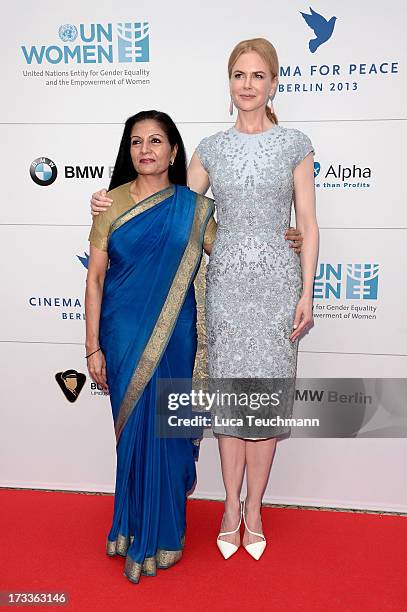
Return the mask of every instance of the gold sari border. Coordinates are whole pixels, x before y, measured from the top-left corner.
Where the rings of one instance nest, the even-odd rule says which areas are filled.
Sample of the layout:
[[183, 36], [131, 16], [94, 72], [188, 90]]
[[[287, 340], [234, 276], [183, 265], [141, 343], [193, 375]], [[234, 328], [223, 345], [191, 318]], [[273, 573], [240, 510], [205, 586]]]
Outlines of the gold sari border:
[[113, 541], [111, 540], [107, 540], [106, 547], [106, 554], [109, 556], [114, 556], [118, 555], [126, 557], [127, 551], [129, 547], [133, 542], [135, 536], [125, 536], [121, 534], [118, 534], [117, 539]]
[[172, 196], [175, 191], [175, 185], [170, 185], [170, 186], [135, 204], [111, 223], [107, 240], [108, 241], [115, 230], [117, 230], [127, 222], [165, 200]]
[[155, 556], [145, 558], [144, 563], [139, 563], [135, 561], [127, 554], [124, 571], [124, 575], [132, 582], [136, 584], [139, 582], [141, 575], [146, 576], [155, 576], [157, 569], [168, 569], [177, 563], [182, 557], [182, 549], [173, 551], [158, 549]]
[[146, 576], [155, 576], [158, 569], [167, 569], [171, 567], [181, 559], [185, 543], [185, 532], [180, 539], [181, 548], [178, 550], [172, 550], [158, 549], [155, 555], [145, 558], [143, 563], [139, 563], [133, 560], [127, 553], [129, 546], [134, 542], [134, 536], [125, 536], [120, 533], [115, 541], [107, 540], [106, 551], [108, 556], [114, 556], [117, 554], [126, 557], [124, 574], [132, 583], [138, 583], [141, 575]]
[[163, 307], [150, 337], [132, 376], [120, 408], [115, 428], [117, 442], [126, 423], [142, 394], [162, 356], [170, 338], [190, 284], [191, 278], [199, 263], [202, 256], [202, 244], [203, 232], [213, 211], [213, 200], [198, 194], [190, 236], [179, 266], [175, 275]]

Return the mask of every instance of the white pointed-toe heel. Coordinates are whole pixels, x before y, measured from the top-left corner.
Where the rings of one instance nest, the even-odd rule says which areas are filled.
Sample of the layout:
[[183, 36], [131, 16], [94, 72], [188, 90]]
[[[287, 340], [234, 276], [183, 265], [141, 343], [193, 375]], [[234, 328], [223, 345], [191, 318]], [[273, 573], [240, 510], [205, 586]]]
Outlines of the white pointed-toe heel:
[[264, 534], [259, 533], [251, 531], [248, 526], [246, 521], [245, 514], [245, 500], [243, 503], [242, 511], [245, 528], [250, 534], [262, 538], [261, 541], [245, 545], [244, 547], [249, 554], [256, 560], [260, 559], [266, 547], [266, 539]]
[[244, 507], [240, 506], [240, 516], [239, 523], [235, 530], [227, 532], [222, 532], [218, 534], [217, 541], [217, 545], [223, 557], [226, 559], [230, 558], [238, 549], [240, 545], [238, 546], [229, 542], [219, 539], [223, 536], [235, 534], [239, 531], [242, 519], [243, 512], [243, 508]]

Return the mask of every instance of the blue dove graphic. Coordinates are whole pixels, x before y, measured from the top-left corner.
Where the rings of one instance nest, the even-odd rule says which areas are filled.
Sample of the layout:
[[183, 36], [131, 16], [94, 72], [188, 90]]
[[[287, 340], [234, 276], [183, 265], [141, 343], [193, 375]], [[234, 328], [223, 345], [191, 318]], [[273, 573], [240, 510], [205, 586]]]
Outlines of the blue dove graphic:
[[77, 255], [77, 257], [79, 260], [87, 270], [88, 268], [88, 264], [89, 256], [85, 251], [84, 253], [84, 257]]
[[308, 14], [301, 12], [301, 14], [308, 26], [314, 31], [316, 38], [309, 41], [309, 50], [313, 53], [324, 43], [328, 41], [332, 35], [337, 17], [333, 17], [328, 21], [321, 15], [316, 12], [310, 7], [310, 14]]

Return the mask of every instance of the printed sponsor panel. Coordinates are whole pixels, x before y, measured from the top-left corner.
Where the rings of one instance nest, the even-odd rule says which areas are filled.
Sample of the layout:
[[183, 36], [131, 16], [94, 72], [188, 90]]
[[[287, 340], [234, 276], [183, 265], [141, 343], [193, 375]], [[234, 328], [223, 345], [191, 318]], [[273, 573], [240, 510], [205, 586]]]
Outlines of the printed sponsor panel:
[[[109, 400], [93, 384], [88, 374], [82, 346], [65, 344], [21, 343], [0, 343], [0, 355], [6, 374], [3, 386], [2, 417], [2, 460], [0, 468], [0, 481], [5, 484], [14, 482], [16, 486], [32, 486], [87, 490], [113, 491], [115, 460], [115, 444]], [[76, 393], [75, 402], [70, 400], [54, 376], [61, 374], [65, 379], [64, 389], [71, 395]]]
[[[117, 118], [117, 123], [109, 125], [4, 125], [0, 126], [0, 134], [3, 142], [26, 142], [24, 147], [14, 146], [13, 161], [9, 168], [3, 196], [2, 223], [33, 224], [91, 225], [90, 198], [92, 193], [102, 188], [108, 189], [123, 130], [123, 124], [128, 115], [140, 109], [130, 109], [127, 116]], [[230, 124], [216, 125], [190, 124], [181, 122], [178, 126], [184, 139], [189, 159], [200, 140], [222, 128], [227, 130]], [[0, 154], [4, 166], [8, 165], [9, 152], [4, 148]]]
[[[394, 230], [347, 230], [321, 229], [321, 247], [314, 285], [314, 328], [300, 341], [301, 350], [393, 354], [404, 354], [406, 337], [403, 323], [405, 291], [398, 283], [399, 262], [403, 262], [403, 247], [405, 230], [397, 233], [398, 240], [394, 240]], [[2, 236], [1, 247], [4, 261], [13, 253], [13, 265], [5, 268], [4, 283], [8, 290], [3, 299], [1, 339], [10, 341], [17, 340], [68, 342], [82, 342], [84, 337], [84, 294], [88, 251], [88, 227], [60, 227], [4, 226], [1, 230]], [[16, 249], [16, 244], [32, 245], [31, 249]]]
[[[83, 343], [85, 335], [84, 297], [88, 248], [87, 237], [90, 229], [86, 227], [58, 227], [6, 226], [1, 228], [1, 248], [3, 260], [13, 262], [5, 268], [3, 283], [8, 288], [2, 299], [2, 313], [0, 333], [0, 339], [10, 341]], [[24, 248], [17, 247], [24, 244]]]
[[[119, 122], [113, 125], [56, 125], [0, 126], [0, 133], [4, 142], [27, 142], [25, 147], [15, 147], [13, 154], [14, 162], [9, 168], [5, 189], [5, 204], [2, 215], [2, 223], [67, 224], [90, 224], [89, 201], [92, 193], [102, 187], [108, 188], [119, 145], [123, 127]], [[333, 227], [394, 228], [407, 226], [406, 187], [403, 181], [395, 181], [394, 177], [403, 174], [403, 157], [400, 147], [401, 140], [407, 129], [403, 122], [367, 122], [342, 123], [331, 122], [327, 124], [282, 122], [283, 127], [300, 129], [310, 137], [315, 147], [314, 170], [315, 177], [318, 221], [321, 227]], [[202, 138], [229, 128], [231, 123], [190, 124], [181, 121], [178, 125], [183, 137], [189, 159]], [[9, 150], [4, 149], [2, 154], [4, 166], [8, 164]]]
[[309, 505], [313, 506], [353, 508], [405, 512], [407, 508], [407, 499], [405, 488], [399, 486], [403, 475], [400, 459], [407, 452], [407, 439], [288, 439], [279, 443], [273, 466], [272, 474], [264, 497], [265, 501], [273, 503]]
[[288, 123], [282, 125], [296, 128], [306, 133], [311, 139], [315, 148], [314, 165], [318, 222], [321, 227], [345, 228], [350, 227], [373, 228], [390, 228], [407, 227], [407, 212], [405, 204], [407, 196], [407, 189], [403, 181], [395, 178], [404, 175], [404, 159], [400, 145], [407, 132], [405, 121], [365, 121], [364, 122]]
[[300, 345], [297, 368], [297, 378], [310, 378], [314, 377], [327, 378], [350, 378], [354, 377], [359, 378], [400, 378], [405, 377], [405, 373], [407, 368], [407, 356], [372, 354], [367, 354], [359, 352], [349, 353], [336, 353], [332, 351], [318, 352], [314, 352], [310, 350], [306, 350]]
[[[10, 167], [3, 194], [5, 198], [2, 214], [2, 223], [8, 223], [86, 225], [91, 224], [90, 208], [90, 195], [101, 186], [108, 187], [112, 167], [115, 161], [122, 132], [122, 125], [57, 125], [36, 125], [0, 126], [0, 133], [4, 142], [14, 142], [13, 151], [14, 162]], [[4, 149], [1, 154], [3, 163], [7, 163], [8, 154]], [[25, 146], [17, 146], [19, 142], [24, 142]]]
[[[404, 118], [406, 85], [402, 77], [406, 43], [400, 28], [406, 17], [405, 4], [400, 0], [392, 3], [391, 19], [379, 4], [373, 4], [368, 8], [334, 2], [311, 6], [299, 0], [278, 7], [260, 0], [251, 5], [239, 0], [234, 4], [233, 13], [243, 18], [231, 21], [230, 5], [210, 2], [197, 7], [183, 0], [177, 4], [176, 16], [171, 4], [139, 2], [136, 7], [128, 0], [120, 4], [120, 9], [98, 10], [85, 5], [73, 7], [67, 12], [48, 0], [44, 0], [41, 12], [27, 6], [27, 18], [21, 23], [18, 6], [10, 7], [10, 21], [19, 24], [18, 28], [6, 28], [5, 37], [10, 57], [3, 76], [13, 91], [22, 91], [6, 107], [6, 120], [35, 122], [54, 121], [113, 121], [136, 101], [143, 107], [163, 107], [178, 119], [190, 121], [222, 121], [228, 118], [227, 59], [232, 48], [240, 40], [260, 36], [270, 39], [276, 46], [280, 59], [280, 83], [275, 105], [284, 120]], [[36, 104], [27, 105], [27, 94]]]
[[[115, 455], [114, 437], [108, 398], [94, 394], [83, 360], [82, 347], [65, 345], [19, 344], [0, 344], [0, 358], [6, 372], [2, 406], [3, 417], [2, 440], [2, 461], [0, 467], [0, 480], [3, 486], [29, 486], [112, 492], [114, 485]], [[299, 503], [403, 510], [407, 507], [404, 488], [399, 486], [402, 464], [398, 459], [406, 450], [406, 439], [341, 440], [337, 439], [303, 440], [283, 440], [279, 445], [271, 481], [265, 496], [266, 501], [277, 503]], [[222, 497], [222, 487], [216, 441], [212, 439], [204, 439], [198, 464], [198, 484], [195, 497]], [[87, 376], [86, 382], [76, 401], [70, 403], [55, 380], [55, 373], [72, 369]], [[344, 374], [349, 371], [341, 368], [341, 356], [324, 355], [323, 360], [328, 375], [331, 369]], [[386, 357], [380, 359], [384, 373], [389, 373], [394, 366], [395, 376], [403, 365], [402, 360]], [[309, 369], [306, 374], [311, 375], [316, 367], [321, 373], [323, 366], [315, 362], [321, 357], [312, 355], [306, 358]], [[378, 372], [373, 355], [364, 359], [370, 364], [372, 375]], [[332, 473], [346, 474], [344, 479], [332, 479]]]
[[401, 229], [397, 234], [392, 230], [345, 230], [327, 229], [321, 231], [320, 252], [314, 284], [314, 326], [301, 341], [301, 350], [404, 355], [405, 351], [406, 331], [404, 323], [404, 305], [406, 297], [404, 289], [398, 282], [399, 267], [403, 261], [404, 243], [406, 231]]

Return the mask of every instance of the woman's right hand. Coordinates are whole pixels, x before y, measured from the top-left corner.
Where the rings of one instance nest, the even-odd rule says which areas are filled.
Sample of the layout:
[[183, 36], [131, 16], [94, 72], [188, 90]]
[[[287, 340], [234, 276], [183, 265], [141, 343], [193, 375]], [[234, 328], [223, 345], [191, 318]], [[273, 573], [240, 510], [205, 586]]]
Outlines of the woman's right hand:
[[101, 212], [105, 212], [111, 205], [113, 201], [112, 199], [106, 197], [106, 193], [107, 193], [106, 189], [102, 189], [92, 195], [91, 202], [91, 210], [92, 216], [97, 216]]
[[104, 391], [108, 392], [107, 378], [106, 371], [106, 363], [105, 358], [101, 350], [100, 350], [91, 355], [87, 360], [87, 364], [89, 373], [91, 377]]

